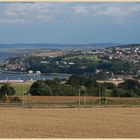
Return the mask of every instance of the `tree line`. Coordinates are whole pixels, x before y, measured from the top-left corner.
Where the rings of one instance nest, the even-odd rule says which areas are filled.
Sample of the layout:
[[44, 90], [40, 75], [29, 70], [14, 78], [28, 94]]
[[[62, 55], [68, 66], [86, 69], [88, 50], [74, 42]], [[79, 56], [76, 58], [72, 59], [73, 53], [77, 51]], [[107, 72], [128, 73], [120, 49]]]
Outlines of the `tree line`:
[[42, 81], [37, 81], [33, 83], [31, 87], [29, 92], [31, 95], [40, 96], [78, 96], [79, 94], [79, 89], [80, 91], [80, 95], [83, 96], [100, 96], [98, 95], [105, 97], [103, 96], [120, 97], [139, 97], [140, 95], [140, 83], [136, 80], [127, 80], [122, 83], [118, 84], [118, 86], [112, 83], [108, 83], [104, 82], [105, 83], [99, 83], [94, 79], [92, 77], [84, 76], [80, 76], [74, 75], [70, 77], [69, 80], [65, 81], [65, 83], [63, 83], [58, 79]]
[[[67, 60], [63, 59], [66, 57], [64, 56], [58, 56], [60, 57], [51, 58], [47, 58], [44, 60], [43, 58], [39, 57], [31, 57], [24, 61], [30, 65], [30, 66], [27, 70], [33, 69], [31, 70], [36, 71], [41, 71], [41, 73], [59, 73], [78, 74], [87, 74], [89, 73], [93, 75], [98, 79], [106, 79], [109, 77], [111, 77], [111, 73], [123, 75], [135, 75], [137, 74], [139, 69], [140, 69], [140, 65], [139, 64], [135, 64], [131, 62], [127, 62], [117, 59], [113, 60], [109, 60], [105, 58], [101, 58], [97, 60], [92, 59], [78, 58], [80, 57], [71, 58]], [[45, 64], [39, 63], [43, 60], [44, 61], [48, 61], [49, 63], [50, 64]], [[65, 64], [63, 63], [64, 61], [68, 63], [71, 62], [75, 63], [72, 65]], [[96, 70], [98, 69], [102, 70], [97, 76], [96, 74]], [[59, 65], [56, 64], [56, 61], [60, 62], [59, 63]], [[110, 73], [107, 73], [108, 72]]]
[[[122, 83], [118, 84], [118, 86], [112, 83], [105, 83], [107, 82], [101, 83], [97, 82], [95, 79], [89, 76], [83, 76], [73, 75], [66, 81], [62, 81], [56, 78], [53, 80], [46, 80], [44, 81], [40, 80], [35, 82], [31, 85], [30, 90], [25, 94], [29, 94], [33, 96], [78, 96], [80, 90], [80, 95], [83, 96], [99, 96], [99, 95], [103, 97], [105, 96], [116, 97], [140, 97], [140, 85], [139, 81], [135, 80], [127, 80]], [[4, 84], [0, 89], [0, 98], [4, 96], [11, 96], [15, 95], [15, 89], [8, 84]]]

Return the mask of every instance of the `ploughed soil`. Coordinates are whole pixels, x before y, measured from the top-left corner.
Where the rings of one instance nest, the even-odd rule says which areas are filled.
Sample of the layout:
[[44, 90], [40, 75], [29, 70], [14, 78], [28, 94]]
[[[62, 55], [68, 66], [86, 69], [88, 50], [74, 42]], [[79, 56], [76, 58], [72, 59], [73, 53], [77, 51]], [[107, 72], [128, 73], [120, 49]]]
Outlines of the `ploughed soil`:
[[79, 110], [76, 108], [28, 108], [0, 107], [0, 138], [140, 138], [140, 108], [80, 108]]

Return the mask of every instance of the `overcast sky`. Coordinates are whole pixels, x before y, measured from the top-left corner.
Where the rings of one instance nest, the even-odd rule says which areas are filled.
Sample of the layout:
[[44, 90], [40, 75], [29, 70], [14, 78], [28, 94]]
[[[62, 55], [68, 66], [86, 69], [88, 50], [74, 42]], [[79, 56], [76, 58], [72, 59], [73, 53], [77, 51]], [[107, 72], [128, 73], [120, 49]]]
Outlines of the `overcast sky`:
[[119, 43], [140, 43], [140, 3], [0, 3], [0, 44], [3, 43], [108, 43], [112, 42]]

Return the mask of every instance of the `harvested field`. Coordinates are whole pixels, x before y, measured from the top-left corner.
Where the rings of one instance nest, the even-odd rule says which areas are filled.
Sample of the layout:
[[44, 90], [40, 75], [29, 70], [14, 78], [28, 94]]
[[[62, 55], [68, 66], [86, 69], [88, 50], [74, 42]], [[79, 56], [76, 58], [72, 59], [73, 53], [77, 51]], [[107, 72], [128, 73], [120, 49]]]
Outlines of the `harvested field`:
[[0, 109], [2, 113], [0, 115], [0, 127], [1, 131], [0, 136], [2, 138], [44, 138], [42, 137], [49, 138], [140, 138], [140, 132], [139, 134], [140, 126], [140, 118], [139, 120], [140, 112], [140, 108], [91, 108], [83, 109], [83, 108], [79, 110], [75, 108], [60, 109], [60, 108], [55, 109], [27, 108], [11, 108], [1, 107]]
[[63, 55], [65, 53], [63, 51], [59, 51], [49, 52], [45, 51], [47, 52], [41, 52], [33, 53], [32, 55], [44, 57], [47, 57], [54, 56], [54, 57]]

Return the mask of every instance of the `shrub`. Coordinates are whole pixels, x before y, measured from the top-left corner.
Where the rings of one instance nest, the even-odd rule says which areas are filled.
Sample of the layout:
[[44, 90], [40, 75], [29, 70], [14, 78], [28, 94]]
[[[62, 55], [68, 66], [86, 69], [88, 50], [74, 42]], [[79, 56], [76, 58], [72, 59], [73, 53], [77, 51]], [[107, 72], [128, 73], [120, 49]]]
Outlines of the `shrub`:
[[111, 95], [113, 97], [124, 97], [126, 92], [126, 91], [120, 88], [116, 88], [112, 90]]
[[5, 95], [10, 96], [11, 96], [15, 94], [15, 89], [12, 87], [8, 85], [10, 84], [4, 84], [1, 88], [0, 90], [1, 96], [7, 96]]
[[30, 90], [30, 94], [34, 96], [52, 96], [53, 94], [53, 93], [50, 87], [48, 87], [48, 86], [45, 82], [41, 81], [36, 81], [38, 82], [34, 82], [31, 87]]

